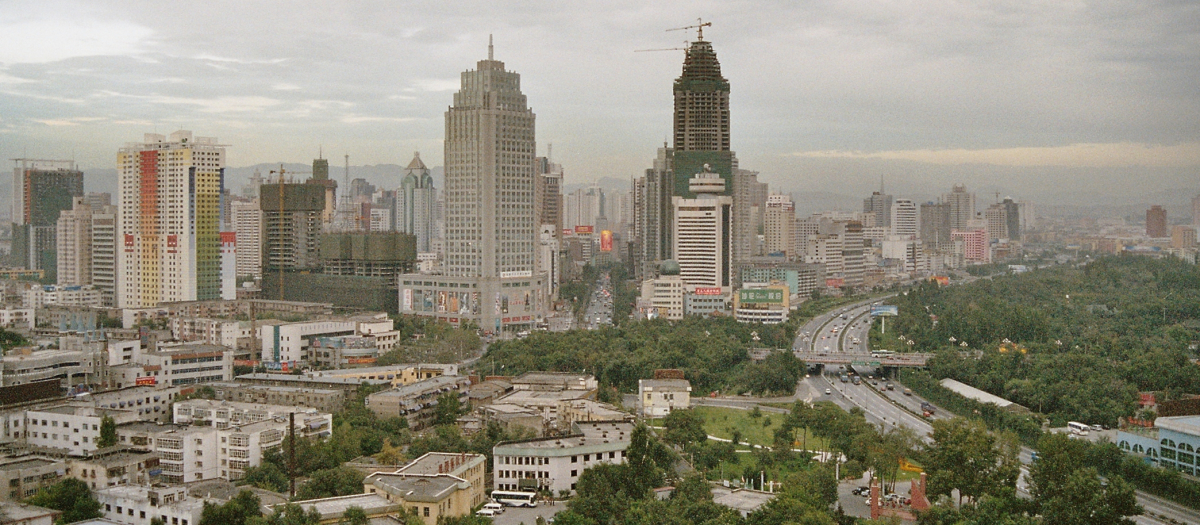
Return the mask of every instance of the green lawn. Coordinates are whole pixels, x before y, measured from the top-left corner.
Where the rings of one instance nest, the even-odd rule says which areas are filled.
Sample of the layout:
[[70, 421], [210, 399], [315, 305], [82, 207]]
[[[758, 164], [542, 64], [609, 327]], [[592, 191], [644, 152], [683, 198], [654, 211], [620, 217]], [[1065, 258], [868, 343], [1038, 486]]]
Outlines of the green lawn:
[[[761, 417], [752, 419], [750, 410], [719, 407], [697, 406], [692, 409], [704, 418], [706, 432], [712, 436], [730, 440], [735, 430], [739, 432], [741, 443], [765, 446], [770, 446], [773, 442], [774, 431], [782, 424], [785, 414], [763, 412]], [[823, 450], [826, 445], [824, 440], [808, 434], [806, 439], [803, 431], [797, 431], [796, 438], [810, 450]], [[768, 420], [770, 425], [764, 425]]]

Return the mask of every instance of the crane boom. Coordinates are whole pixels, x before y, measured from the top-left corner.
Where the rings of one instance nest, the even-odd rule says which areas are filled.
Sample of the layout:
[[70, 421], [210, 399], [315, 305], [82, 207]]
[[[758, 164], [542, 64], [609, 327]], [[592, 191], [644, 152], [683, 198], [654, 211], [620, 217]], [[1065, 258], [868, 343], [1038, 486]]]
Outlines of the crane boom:
[[682, 30], [697, 29], [698, 33], [697, 40], [702, 42], [703, 38], [703, 28], [712, 26], [712, 22], [703, 22], [702, 18], [697, 18], [698, 24], [683, 27], [668, 29], [665, 31], [677, 31]]

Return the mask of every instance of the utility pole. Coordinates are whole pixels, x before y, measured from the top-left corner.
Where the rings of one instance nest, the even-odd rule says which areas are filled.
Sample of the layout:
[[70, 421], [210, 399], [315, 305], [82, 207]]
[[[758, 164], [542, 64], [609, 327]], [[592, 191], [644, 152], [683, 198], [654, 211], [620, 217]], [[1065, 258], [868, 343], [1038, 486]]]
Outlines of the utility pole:
[[288, 470], [290, 485], [290, 498], [294, 498], [296, 493], [295, 480], [295, 468], [296, 464], [295, 449], [295, 412], [289, 412], [289, 455]]

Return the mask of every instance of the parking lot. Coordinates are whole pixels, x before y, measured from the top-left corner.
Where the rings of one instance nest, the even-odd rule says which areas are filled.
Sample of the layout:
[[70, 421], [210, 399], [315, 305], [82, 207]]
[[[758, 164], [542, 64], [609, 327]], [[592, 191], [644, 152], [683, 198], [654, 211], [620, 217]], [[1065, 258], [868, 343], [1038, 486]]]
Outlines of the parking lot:
[[493, 523], [497, 525], [516, 525], [520, 524], [533, 525], [536, 523], [539, 516], [547, 520], [559, 512], [565, 510], [566, 506], [565, 502], [556, 502], [552, 505], [548, 502], [542, 502], [536, 507], [532, 508], [510, 507], [506, 507], [503, 513], [493, 518]]

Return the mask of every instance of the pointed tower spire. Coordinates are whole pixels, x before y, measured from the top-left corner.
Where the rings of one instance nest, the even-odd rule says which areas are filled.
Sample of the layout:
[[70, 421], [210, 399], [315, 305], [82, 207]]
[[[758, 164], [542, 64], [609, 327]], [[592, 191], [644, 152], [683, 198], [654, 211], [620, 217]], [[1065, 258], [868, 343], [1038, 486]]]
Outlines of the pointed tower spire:
[[493, 37], [490, 33], [489, 35], [488, 56], [488, 60], [494, 60], [493, 45]]

